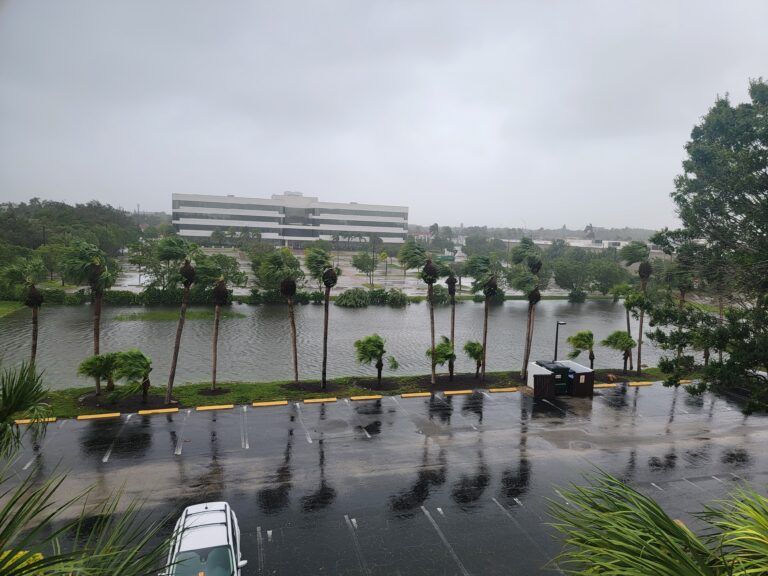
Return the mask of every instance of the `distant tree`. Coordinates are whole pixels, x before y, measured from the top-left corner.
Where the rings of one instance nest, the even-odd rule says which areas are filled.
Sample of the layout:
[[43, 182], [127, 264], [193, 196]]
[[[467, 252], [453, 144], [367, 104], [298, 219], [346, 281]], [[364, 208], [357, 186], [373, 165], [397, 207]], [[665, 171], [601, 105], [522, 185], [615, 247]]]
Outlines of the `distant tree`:
[[642, 351], [643, 333], [644, 315], [649, 305], [648, 298], [648, 282], [653, 271], [651, 264], [647, 260], [640, 263], [638, 270], [638, 274], [640, 278], [642, 297], [643, 302], [639, 309], [639, 323], [637, 345], [637, 373], [641, 375], [642, 369]]
[[[385, 340], [377, 334], [373, 334], [356, 341], [354, 344], [356, 351], [356, 357], [358, 362], [362, 364], [369, 364], [374, 363], [377, 370], [377, 375], [378, 385], [381, 386], [382, 372], [384, 365], [383, 360], [386, 354], [385, 344]], [[389, 368], [393, 370], [397, 369], [398, 365], [394, 357], [389, 356]]]
[[526, 337], [521, 375], [524, 382], [527, 377], [527, 373], [534, 333], [536, 308], [541, 299], [541, 289], [546, 285], [547, 281], [542, 271], [543, 265], [540, 251], [531, 239], [524, 237], [511, 253], [511, 260], [514, 265], [509, 272], [509, 282], [516, 289], [525, 293], [528, 301]]
[[[613, 287], [611, 291], [615, 302], [622, 298], [623, 302], [623, 305], [625, 309], [627, 330], [627, 334], [631, 337], [632, 331], [631, 332], [630, 312], [634, 309], [637, 299], [637, 294], [634, 288], [627, 282], [624, 282]], [[633, 360], [631, 356], [629, 357], [630, 370], [633, 370]]]
[[587, 351], [589, 354], [590, 369], [594, 369], [594, 361], [595, 357], [594, 352], [594, 336], [591, 330], [578, 331], [577, 333], [567, 338], [567, 342], [572, 345], [572, 350], [567, 356], [572, 359], [578, 357], [583, 351]]
[[332, 263], [330, 254], [324, 249], [313, 245], [305, 249], [304, 256], [304, 263], [309, 273], [309, 277], [317, 283], [318, 287], [323, 286], [323, 276], [324, 272]]
[[413, 240], [409, 239], [403, 244], [398, 253], [397, 257], [403, 269], [404, 277], [409, 269], [420, 268], [426, 263], [427, 257], [425, 250]]
[[489, 305], [491, 300], [498, 291], [498, 286], [495, 275], [486, 279], [483, 289], [484, 299], [484, 314], [483, 337], [483, 344], [482, 342], [483, 353], [481, 373], [481, 382], [485, 382], [487, 344], [488, 320]]
[[440, 229], [438, 224], [437, 223], [433, 223], [433, 224], [429, 226], [429, 232], [431, 237], [434, 238], [438, 237], [439, 231]]
[[81, 362], [78, 368], [78, 374], [88, 377], [101, 379], [105, 379], [107, 383], [106, 389], [109, 393], [115, 389], [115, 370], [118, 357], [118, 353], [111, 352], [92, 356]]
[[298, 284], [303, 280], [304, 276], [299, 260], [292, 253], [289, 248], [281, 248], [281, 249], [270, 252], [260, 259], [258, 267], [255, 274], [258, 287], [263, 290], [274, 291], [279, 290], [281, 284], [284, 279], [289, 278]]
[[224, 230], [220, 229], [221, 228], [216, 228], [211, 232], [210, 237], [210, 241], [213, 246], [223, 246], [227, 239], [227, 235]]
[[196, 279], [196, 269], [187, 257], [179, 270], [179, 274], [182, 280], [183, 289], [181, 307], [174, 345], [173, 353], [165, 397], [165, 403], [170, 404], [172, 400], [172, 393], [175, 377], [182, 334], [184, 326], [189, 300], [190, 288]]
[[440, 341], [435, 347], [433, 352], [432, 348], [426, 349], [426, 356], [430, 359], [433, 366], [442, 366], [447, 363], [452, 363], [456, 357], [450, 339], [445, 336], [441, 336]]
[[323, 341], [323, 357], [321, 383], [321, 389], [325, 390], [327, 386], [326, 372], [327, 364], [327, 350], [328, 336], [330, 292], [337, 283], [338, 279], [338, 272], [330, 265], [325, 268], [322, 274], [322, 281], [325, 287], [324, 298], [324, 318]]
[[124, 379], [130, 387], [140, 389], [142, 396], [142, 403], [146, 404], [148, 399], [148, 394], [151, 384], [149, 376], [152, 369], [151, 359], [136, 349], [126, 351], [117, 353], [117, 357], [114, 375], [116, 379]]
[[575, 261], [567, 256], [557, 260], [553, 264], [554, 279], [558, 286], [569, 290], [569, 302], [575, 303], [584, 302], [586, 295], [585, 289], [589, 284], [589, 269], [583, 262]]
[[648, 260], [650, 253], [650, 249], [646, 243], [637, 241], [631, 241], [619, 250], [619, 256], [628, 266]]
[[620, 330], [612, 333], [601, 342], [602, 345], [615, 350], [619, 351], [623, 353], [623, 373], [627, 373], [627, 363], [632, 354], [632, 349], [636, 344], [633, 338], [624, 331]]
[[376, 262], [369, 252], [360, 252], [352, 256], [352, 266], [361, 272], [366, 274], [371, 285], [373, 284], [373, 273], [375, 269]]
[[597, 258], [589, 262], [587, 273], [592, 289], [596, 290], [603, 295], [607, 295], [614, 286], [627, 281], [628, 277], [627, 271], [619, 264], [606, 258]]
[[27, 258], [21, 258], [2, 272], [6, 281], [23, 287], [24, 304], [32, 311], [32, 330], [30, 366], [34, 369], [38, 342], [39, 310], [44, 300], [42, 293], [37, 289], [36, 284], [44, 278], [46, 273], [45, 267], [40, 257], [35, 256]]
[[484, 356], [484, 350], [482, 344], [476, 341], [467, 341], [464, 346], [463, 349], [467, 356], [476, 363], [476, 369], [475, 378], [478, 379], [483, 362]]
[[378, 262], [384, 264], [385, 268], [385, 279], [388, 275], [388, 262], [389, 256], [387, 252], [383, 251], [378, 254]]

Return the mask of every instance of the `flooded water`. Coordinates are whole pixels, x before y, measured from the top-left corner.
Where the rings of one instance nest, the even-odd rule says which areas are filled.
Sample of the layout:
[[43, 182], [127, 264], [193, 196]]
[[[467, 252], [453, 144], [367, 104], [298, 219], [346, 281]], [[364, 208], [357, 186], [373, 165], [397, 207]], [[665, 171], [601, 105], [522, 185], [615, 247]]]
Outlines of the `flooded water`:
[[[421, 374], [430, 371], [426, 353], [429, 344], [429, 312], [425, 303], [402, 308], [372, 307], [356, 310], [331, 306], [328, 372], [330, 377], [348, 375], [375, 375], [375, 368], [356, 364], [353, 341], [375, 332], [386, 338], [388, 354], [394, 355], [400, 364], [397, 374]], [[235, 305], [231, 308], [245, 317], [222, 319], [219, 341], [219, 380], [224, 381], [265, 381], [291, 379], [292, 375], [289, 327], [286, 307]], [[92, 350], [91, 310], [89, 305], [78, 306], [44, 306], [40, 313], [38, 364], [45, 372], [47, 385], [54, 389], [87, 384], [91, 381], [75, 375], [78, 365]], [[556, 321], [566, 321], [567, 325], [560, 328], [560, 357], [567, 353], [566, 337], [580, 330], [591, 329], [598, 340], [627, 325], [623, 305], [606, 301], [590, 301], [580, 305], [551, 300], [538, 304], [532, 359], [552, 359]], [[103, 315], [101, 351], [117, 351], [138, 347], [153, 359], [153, 381], [160, 385], [167, 378], [176, 328], [175, 321], [116, 321], [115, 316], [122, 313], [141, 312], [141, 308], [105, 307]], [[521, 369], [527, 306], [525, 301], [510, 301], [489, 310], [488, 371]], [[212, 320], [187, 321], [184, 330], [176, 383], [209, 381], [210, 375]], [[319, 305], [304, 305], [296, 308], [300, 370], [301, 378], [319, 379], [321, 366], [323, 308]], [[0, 319], [0, 352], [4, 364], [13, 364], [28, 357], [30, 342], [30, 311], [25, 309]], [[457, 371], [474, 371], [474, 365], [460, 350], [466, 340], [482, 340], [483, 304], [462, 301], [456, 308]], [[597, 346], [595, 367], [617, 367], [621, 365], [621, 353]], [[436, 335], [449, 335], [450, 307], [436, 308]], [[644, 363], [654, 365], [660, 353], [646, 344], [643, 355]], [[589, 363], [585, 354], [580, 361]]]

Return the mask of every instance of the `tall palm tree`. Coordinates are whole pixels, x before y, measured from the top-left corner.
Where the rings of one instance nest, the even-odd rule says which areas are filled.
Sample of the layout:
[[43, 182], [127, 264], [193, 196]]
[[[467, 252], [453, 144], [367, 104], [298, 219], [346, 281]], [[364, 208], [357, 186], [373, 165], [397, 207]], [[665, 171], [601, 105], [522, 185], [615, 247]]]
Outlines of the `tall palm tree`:
[[464, 346], [463, 349], [469, 358], [476, 362], [475, 380], [478, 378], [483, 363], [484, 355], [483, 347], [481, 343], [476, 341], [467, 341]]
[[622, 352], [623, 356], [623, 373], [627, 373], [627, 363], [632, 354], [632, 349], [636, 344], [633, 338], [624, 331], [620, 330], [612, 333], [601, 342], [602, 345], [618, 351]]
[[537, 256], [531, 256], [525, 260], [530, 274], [530, 288], [527, 292], [528, 305], [527, 316], [526, 339], [525, 344], [523, 366], [521, 372], [523, 381], [527, 376], [527, 372], [532, 346], [532, 342], [534, 330], [536, 307], [541, 299], [539, 274], [542, 267], [542, 260]]
[[637, 373], [641, 375], [642, 369], [642, 355], [643, 329], [645, 310], [647, 306], [647, 288], [648, 282], [653, 271], [652, 267], [649, 261], [645, 260], [639, 264], [638, 272], [641, 282], [641, 289], [643, 296], [643, 301], [639, 313], [639, 324], [637, 344]]
[[151, 359], [147, 356], [137, 349], [117, 353], [116, 365], [114, 374], [116, 379], [125, 379], [129, 385], [140, 388], [142, 395], [142, 402], [146, 404], [148, 398], [148, 394], [151, 384], [149, 376], [152, 369]]
[[115, 370], [119, 353], [111, 352], [92, 356], [81, 362], [78, 368], [78, 374], [88, 377], [101, 379], [105, 379], [107, 383], [106, 389], [109, 393], [115, 389]]
[[32, 310], [32, 335], [30, 364], [35, 365], [38, 342], [39, 316], [39, 310], [44, 300], [42, 293], [36, 288], [36, 283], [44, 279], [46, 275], [46, 269], [41, 258], [29, 258], [12, 265], [4, 271], [4, 276], [9, 282], [22, 285], [24, 289], [24, 304]]
[[217, 381], [217, 366], [219, 329], [222, 306], [226, 305], [229, 298], [229, 292], [224, 278], [220, 277], [212, 291], [212, 301], [214, 305], [214, 323], [212, 347], [212, 379], [211, 390], [215, 392]]
[[[627, 330], [627, 334], [631, 336], [632, 332], [631, 330], [630, 313], [634, 305], [634, 292], [631, 286], [627, 283], [623, 283], [617, 285], [612, 288], [612, 292], [614, 301], [615, 302], [622, 298], [625, 310]], [[629, 363], [629, 369], [633, 371], [633, 360], [630, 356]]]
[[481, 382], [485, 381], [487, 346], [488, 318], [490, 302], [493, 297], [498, 293], [498, 285], [495, 276], [490, 276], [485, 282], [483, 287], [484, 299], [484, 322], [483, 331], [482, 354]]
[[434, 307], [433, 296], [433, 284], [437, 281], [439, 273], [438, 269], [434, 264], [431, 259], [428, 258], [422, 271], [422, 278], [427, 285], [428, 289], [428, 296], [427, 296], [430, 318], [431, 350], [431, 385], [434, 386], [436, 382], [435, 337]]
[[338, 278], [337, 272], [332, 266], [328, 266], [323, 272], [322, 277], [322, 281], [325, 287], [324, 300], [324, 318], [323, 341], [323, 354], [321, 384], [321, 389], [325, 390], [327, 386], [326, 372], [327, 368], [327, 349], [328, 337], [329, 315], [329, 308], [331, 289], [337, 284]]
[[196, 269], [187, 257], [179, 270], [183, 286], [182, 300], [180, 310], [180, 314], [175, 338], [173, 355], [166, 389], [165, 400], [166, 405], [172, 403], [172, 394], [176, 371], [180, 346], [189, 300], [191, 285], [196, 281]]
[[[108, 264], [106, 254], [96, 246], [83, 241], [76, 241], [70, 248], [65, 258], [64, 268], [66, 276], [79, 284], [87, 283], [90, 288], [93, 305], [93, 356], [100, 355], [100, 331], [103, 294], [114, 282], [114, 277], [108, 268]], [[95, 377], [96, 396], [101, 395], [101, 383], [99, 377]]]
[[453, 381], [454, 373], [455, 351], [455, 323], [456, 289], [457, 279], [452, 271], [447, 278], [446, 282], [450, 299], [451, 310], [450, 329], [450, 342], [454, 355], [449, 360], [449, 381]]
[[288, 308], [291, 332], [291, 338], [294, 373], [294, 384], [299, 382], [297, 344], [297, 338], [296, 325], [294, 311], [294, 304], [293, 299], [296, 293], [297, 289], [296, 281], [292, 278], [288, 277], [283, 279], [280, 284], [280, 293], [286, 300]]
[[593, 347], [594, 349], [594, 336], [592, 331], [587, 330], [577, 332], [577, 333], [567, 338], [567, 342], [572, 346], [573, 350], [568, 355], [569, 358], [575, 358], [579, 356], [582, 351], [588, 351], [589, 355], [590, 367], [592, 370], [594, 367], [594, 361], [595, 357]]

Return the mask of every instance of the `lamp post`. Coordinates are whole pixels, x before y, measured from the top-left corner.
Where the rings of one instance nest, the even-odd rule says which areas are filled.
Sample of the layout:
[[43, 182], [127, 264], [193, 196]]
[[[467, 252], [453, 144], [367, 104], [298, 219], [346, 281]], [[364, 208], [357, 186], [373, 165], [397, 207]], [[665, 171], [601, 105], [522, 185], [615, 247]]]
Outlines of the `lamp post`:
[[558, 342], [559, 332], [559, 327], [562, 325], [566, 325], [567, 323], [563, 321], [557, 321], [556, 324], [556, 333], [554, 351], [554, 360], [552, 361], [557, 361]]

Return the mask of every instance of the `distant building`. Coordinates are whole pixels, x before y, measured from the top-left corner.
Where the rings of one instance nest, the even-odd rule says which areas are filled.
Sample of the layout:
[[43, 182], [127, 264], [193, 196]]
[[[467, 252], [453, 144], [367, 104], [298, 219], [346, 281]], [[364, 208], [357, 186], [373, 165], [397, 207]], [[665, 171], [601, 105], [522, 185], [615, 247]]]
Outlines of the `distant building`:
[[269, 198], [255, 198], [186, 194], [172, 194], [173, 224], [180, 236], [192, 238], [208, 238], [215, 229], [225, 231], [247, 229], [251, 232], [258, 232], [263, 240], [289, 246], [295, 246], [321, 239], [330, 241], [335, 239], [365, 242], [370, 235], [378, 236], [384, 243], [404, 243], [408, 229], [408, 208], [401, 206], [321, 202], [315, 197], [304, 196], [296, 191], [273, 195]]

